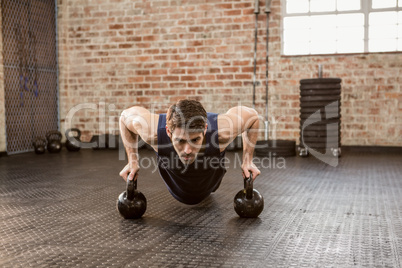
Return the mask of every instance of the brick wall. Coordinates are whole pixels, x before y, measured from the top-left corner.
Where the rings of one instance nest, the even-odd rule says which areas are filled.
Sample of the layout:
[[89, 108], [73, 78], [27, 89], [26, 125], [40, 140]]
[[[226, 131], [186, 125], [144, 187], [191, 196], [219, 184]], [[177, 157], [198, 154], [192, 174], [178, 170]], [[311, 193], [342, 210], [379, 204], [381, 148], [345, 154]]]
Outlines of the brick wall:
[[[122, 110], [133, 105], [139, 105], [151, 108], [156, 112], [164, 112], [170, 104], [181, 98], [190, 98], [200, 100], [209, 111], [222, 112], [237, 104], [252, 106], [252, 86], [254, 26], [253, 0], [233, 1], [211, 0], [59, 0], [59, 9], [60, 111], [62, 127], [71, 109], [83, 103], [88, 104], [87, 109], [80, 109], [73, 118], [72, 125], [84, 130], [84, 140], [94, 134], [117, 129], [117, 118]], [[323, 64], [325, 77], [342, 77], [342, 145], [393, 145], [402, 146], [402, 108], [401, 101], [402, 53], [328, 56], [286, 57], [281, 56], [281, 8], [279, 0], [273, 0], [270, 21], [269, 109], [271, 122], [278, 121], [274, 138], [299, 140], [299, 93], [298, 88], [300, 79], [317, 77], [317, 64]], [[265, 86], [265, 13], [259, 16], [258, 67], [257, 110], [264, 116]]]
[[[4, 86], [4, 72], [3, 65], [4, 67], [3, 58], [3, 49], [2, 34], [0, 34], [0, 152], [5, 152], [6, 150], [6, 134], [5, 109], [5, 105]], [[1, 6], [0, 4], [0, 29], [2, 29]]]

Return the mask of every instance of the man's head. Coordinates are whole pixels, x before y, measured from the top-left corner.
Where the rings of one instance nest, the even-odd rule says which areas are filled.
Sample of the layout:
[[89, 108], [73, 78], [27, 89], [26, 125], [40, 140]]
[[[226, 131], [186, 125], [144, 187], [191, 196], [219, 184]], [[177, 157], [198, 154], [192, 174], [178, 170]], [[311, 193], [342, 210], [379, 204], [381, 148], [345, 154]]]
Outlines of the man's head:
[[198, 153], [200, 151], [207, 128], [207, 113], [200, 102], [193, 100], [179, 100], [177, 103], [170, 106], [167, 112], [166, 119], [166, 130], [169, 137], [171, 138], [173, 146], [179, 156], [181, 161], [185, 164], [190, 164], [194, 162]]

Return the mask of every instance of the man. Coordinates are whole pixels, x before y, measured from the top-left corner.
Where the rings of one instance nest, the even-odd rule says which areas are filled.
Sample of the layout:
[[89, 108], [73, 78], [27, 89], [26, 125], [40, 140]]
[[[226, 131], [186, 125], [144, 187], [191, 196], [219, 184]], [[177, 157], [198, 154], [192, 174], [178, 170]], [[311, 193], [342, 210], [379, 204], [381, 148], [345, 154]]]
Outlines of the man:
[[175, 104], [170, 106], [166, 114], [154, 114], [144, 108], [137, 106], [124, 110], [120, 118], [120, 131], [126, 150], [128, 158], [128, 163], [119, 174], [126, 180], [137, 179], [139, 174], [138, 143], [139, 137], [153, 148], [157, 154], [159, 172], [171, 194], [179, 201], [186, 204], [197, 204], [207, 197], [219, 187], [226, 170], [222, 163], [225, 153], [225, 149], [238, 135], [242, 133], [243, 145], [242, 172], [244, 177], [249, 177], [251, 172], [254, 180], [260, 173], [259, 169], [252, 163], [253, 152], [258, 135], [259, 122], [257, 112], [253, 109], [242, 106], [233, 107], [224, 114], [207, 113], [200, 102], [192, 100], [180, 100]]

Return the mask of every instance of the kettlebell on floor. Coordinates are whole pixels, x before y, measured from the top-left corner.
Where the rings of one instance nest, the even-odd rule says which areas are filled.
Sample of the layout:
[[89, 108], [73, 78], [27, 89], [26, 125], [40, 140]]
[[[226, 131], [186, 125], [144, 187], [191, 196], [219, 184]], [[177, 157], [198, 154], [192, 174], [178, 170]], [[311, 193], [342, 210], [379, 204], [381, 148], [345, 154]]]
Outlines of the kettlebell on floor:
[[66, 138], [66, 142], [65, 145], [68, 151], [72, 152], [76, 152], [80, 150], [81, 148], [81, 141], [80, 139], [81, 135], [81, 131], [77, 128], [70, 128], [72, 129], [67, 129], [65, 133]]
[[138, 219], [142, 217], [146, 210], [147, 206], [147, 202], [145, 196], [141, 192], [137, 190], [137, 180], [130, 180], [129, 181], [127, 177], [127, 186], [126, 191], [122, 192], [119, 196], [117, 202], [117, 208], [121, 216], [127, 219]]
[[45, 153], [46, 143], [46, 139], [42, 137], [36, 137], [34, 141], [33, 140], [33, 144], [35, 151], [36, 154], [43, 154]]
[[50, 153], [58, 153], [61, 151], [62, 147], [61, 141], [62, 137], [62, 135], [59, 131], [55, 130], [51, 131], [50, 131], [46, 134], [47, 144], [47, 148]]
[[240, 217], [245, 218], [254, 218], [258, 217], [263, 210], [264, 206], [264, 201], [263, 197], [257, 190], [253, 189], [253, 181], [251, 173], [250, 177], [244, 179], [244, 189], [238, 192], [234, 198], [234, 208], [236, 212]]

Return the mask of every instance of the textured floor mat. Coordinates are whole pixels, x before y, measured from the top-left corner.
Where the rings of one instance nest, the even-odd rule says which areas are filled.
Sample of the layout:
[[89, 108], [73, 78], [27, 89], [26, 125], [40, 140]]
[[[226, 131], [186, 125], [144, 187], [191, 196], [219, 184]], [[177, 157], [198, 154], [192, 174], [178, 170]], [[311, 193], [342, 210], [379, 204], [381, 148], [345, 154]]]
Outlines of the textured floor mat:
[[233, 197], [243, 186], [239, 158], [232, 152], [228, 154], [228, 171], [219, 189], [200, 204], [192, 206], [183, 205], [171, 197], [155, 168], [154, 153], [146, 150], [139, 152], [143, 160], [138, 186], [148, 199], [148, 209], [141, 220], [124, 220], [116, 210], [116, 199], [125, 187], [125, 182], [117, 175], [126, 162], [119, 159], [117, 151], [107, 150], [99, 151], [87, 150], [72, 154], [64, 150], [59, 154], [23, 154], [0, 158], [0, 267], [234, 267], [402, 267], [402, 155], [397, 153], [349, 152], [343, 154], [337, 167], [332, 167], [312, 157], [306, 158], [293, 157], [282, 160], [271, 160], [259, 163], [262, 173], [254, 185], [265, 197], [265, 209], [258, 219], [240, 219], [233, 209]]

